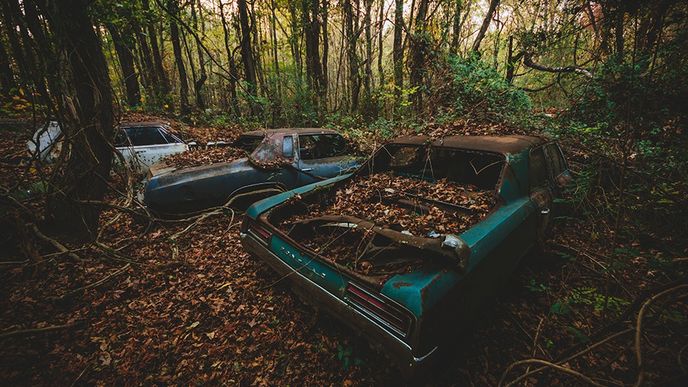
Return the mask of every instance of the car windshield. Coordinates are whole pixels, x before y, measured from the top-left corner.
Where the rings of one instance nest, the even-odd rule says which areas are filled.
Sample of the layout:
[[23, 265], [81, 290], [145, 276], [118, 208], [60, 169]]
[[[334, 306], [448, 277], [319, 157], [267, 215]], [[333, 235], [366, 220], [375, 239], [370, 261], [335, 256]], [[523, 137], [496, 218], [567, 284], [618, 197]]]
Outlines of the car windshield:
[[504, 163], [504, 155], [467, 150], [421, 145], [399, 145], [391, 144], [380, 150], [371, 165], [375, 168], [373, 172], [391, 171], [398, 175], [418, 178], [433, 181], [444, 179], [457, 183], [474, 185], [482, 189], [494, 189], [498, 182]]
[[232, 146], [243, 150], [247, 152], [252, 152], [260, 144], [263, 137], [257, 136], [240, 136], [237, 140], [233, 142]]
[[[251, 154], [249, 158], [254, 164], [265, 166], [276, 164], [289, 163], [293, 158], [293, 150], [287, 151], [291, 148], [287, 145], [293, 144], [293, 138], [289, 135], [285, 135], [281, 133], [276, 133], [266, 136], [260, 144]], [[291, 140], [285, 144], [285, 139]]]

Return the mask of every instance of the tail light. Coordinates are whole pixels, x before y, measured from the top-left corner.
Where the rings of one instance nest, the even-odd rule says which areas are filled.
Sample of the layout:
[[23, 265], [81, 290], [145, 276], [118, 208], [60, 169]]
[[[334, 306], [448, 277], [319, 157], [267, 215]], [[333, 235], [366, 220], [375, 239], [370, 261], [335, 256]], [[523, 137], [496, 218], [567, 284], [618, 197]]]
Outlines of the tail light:
[[260, 241], [267, 245], [269, 243], [272, 233], [266, 228], [255, 221], [247, 220], [244, 224], [245, 232], [253, 236]]
[[346, 288], [346, 297], [349, 302], [361, 312], [398, 336], [405, 337], [409, 332], [412, 322], [411, 317], [402, 309], [354, 284], [349, 283]]

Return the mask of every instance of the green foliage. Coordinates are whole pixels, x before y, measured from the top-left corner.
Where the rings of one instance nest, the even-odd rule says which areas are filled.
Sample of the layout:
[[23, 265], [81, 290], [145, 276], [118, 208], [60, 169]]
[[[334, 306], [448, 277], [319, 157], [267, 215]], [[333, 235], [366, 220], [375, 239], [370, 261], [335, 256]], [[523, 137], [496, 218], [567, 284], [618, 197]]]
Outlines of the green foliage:
[[594, 287], [581, 287], [572, 289], [568, 296], [555, 302], [550, 308], [550, 312], [554, 314], [563, 315], [569, 314], [573, 309], [574, 306], [585, 306], [592, 307], [595, 313], [599, 313], [603, 311], [607, 312], [611, 312], [617, 315], [621, 313], [623, 308], [631, 303], [627, 300], [621, 298], [599, 293], [598, 289]]
[[490, 65], [476, 57], [462, 58], [455, 56], [450, 56], [448, 60], [451, 70], [453, 102], [453, 114], [458, 115], [467, 115], [483, 117], [489, 119], [510, 122], [517, 122], [530, 114], [532, 107], [529, 97], [521, 90], [508, 83], [503, 76]]

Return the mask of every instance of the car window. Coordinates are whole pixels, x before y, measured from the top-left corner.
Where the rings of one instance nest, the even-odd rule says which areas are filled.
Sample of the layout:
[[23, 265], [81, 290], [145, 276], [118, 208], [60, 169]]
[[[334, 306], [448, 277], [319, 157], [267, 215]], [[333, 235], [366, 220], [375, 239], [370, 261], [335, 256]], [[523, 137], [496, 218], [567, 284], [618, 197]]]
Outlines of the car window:
[[126, 133], [130, 140], [133, 146], [142, 146], [163, 144], [167, 144], [167, 142], [160, 132], [157, 127], [131, 127], [129, 128], [125, 128]]
[[299, 137], [299, 150], [301, 159], [306, 160], [342, 156], [349, 153], [348, 146], [344, 138], [337, 134], [317, 134], [315, 135], [303, 135]]
[[168, 132], [164, 129], [163, 128], [159, 128], [159, 130], [162, 135], [167, 142], [168, 143], [174, 144], [175, 143], [180, 143], [181, 141], [177, 138]]
[[566, 164], [560, 149], [554, 142], [545, 146], [545, 150], [547, 154], [549, 160], [549, 164], [551, 169], [551, 175], [554, 179], [566, 170]]
[[263, 137], [255, 136], [240, 136], [237, 140], [233, 142], [232, 146], [243, 150], [247, 152], [252, 152], [260, 143]]
[[539, 148], [532, 149], [530, 153], [529, 173], [530, 177], [530, 188], [539, 187], [546, 185], [548, 178], [548, 171], [544, 152], [542, 147], [537, 147]]

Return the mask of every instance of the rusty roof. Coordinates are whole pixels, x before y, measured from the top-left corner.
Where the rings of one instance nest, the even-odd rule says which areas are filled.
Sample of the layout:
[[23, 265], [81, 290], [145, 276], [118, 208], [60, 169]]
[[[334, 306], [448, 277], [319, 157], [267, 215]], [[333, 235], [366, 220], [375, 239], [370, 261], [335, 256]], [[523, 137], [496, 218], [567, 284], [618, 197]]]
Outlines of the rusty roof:
[[548, 141], [545, 137], [517, 135], [495, 136], [466, 136], [459, 135], [455, 136], [449, 136], [438, 139], [434, 139], [428, 136], [404, 136], [396, 138], [392, 143], [401, 144], [419, 145], [432, 142], [432, 146], [457, 148], [506, 154], [514, 154], [535, 146], [543, 144]]
[[313, 134], [337, 134], [335, 130], [320, 128], [278, 128], [276, 129], [265, 129], [255, 130], [247, 132], [242, 133], [242, 136], [258, 136], [263, 137], [266, 133], [269, 134], [279, 133], [292, 134], [306, 135]]

